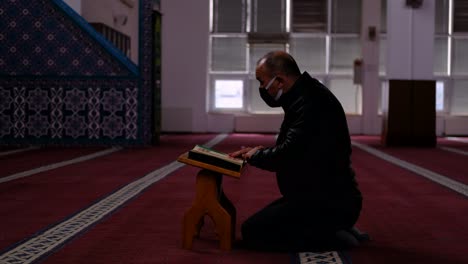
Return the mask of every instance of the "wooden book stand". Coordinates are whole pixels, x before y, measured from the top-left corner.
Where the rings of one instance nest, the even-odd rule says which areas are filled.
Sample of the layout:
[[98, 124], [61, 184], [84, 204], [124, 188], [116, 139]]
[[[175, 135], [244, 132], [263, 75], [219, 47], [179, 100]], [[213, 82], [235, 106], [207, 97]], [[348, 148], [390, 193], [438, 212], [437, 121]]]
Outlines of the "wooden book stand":
[[223, 250], [230, 250], [232, 246], [232, 242], [235, 238], [236, 214], [236, 208], [222, 190], [222, 176], [227, 175], [232, 177], [239, 178], [242, 172], [236, 172], [228, 170], [205, 163], [189, 159], [187, 152], [178, 157], [178, 161], [184, 163], [201, 168], [196, 179], [196, 192], [194, 201], [192, 207], [188, 209], [184, 216], [182, 226], [182, 234], [183, 248], [188, 249], [192, 249], [193, 242], [193, 238], [199, 236], [201, 228], [203, 224], [203, 219], [205, 215], [210, 216], [215, 225], [216, 233], [219, 237], [220, 241], [220, 248]]

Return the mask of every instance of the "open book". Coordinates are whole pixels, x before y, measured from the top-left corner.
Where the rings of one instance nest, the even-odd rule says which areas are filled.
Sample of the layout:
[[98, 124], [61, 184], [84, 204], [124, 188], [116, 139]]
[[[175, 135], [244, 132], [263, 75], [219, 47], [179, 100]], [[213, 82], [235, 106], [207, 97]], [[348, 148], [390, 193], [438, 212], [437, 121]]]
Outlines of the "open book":
[[237, 158], [230, 157], [228, 154], [214, 150], [210, 148], [200, 145], [196, 145], [193, 149], [189, 150], [188, 154], [188, 158], [194, 160], [229, 170], [237, 172], [241, 171], [245, 163], [245, 161], [241, 159]]

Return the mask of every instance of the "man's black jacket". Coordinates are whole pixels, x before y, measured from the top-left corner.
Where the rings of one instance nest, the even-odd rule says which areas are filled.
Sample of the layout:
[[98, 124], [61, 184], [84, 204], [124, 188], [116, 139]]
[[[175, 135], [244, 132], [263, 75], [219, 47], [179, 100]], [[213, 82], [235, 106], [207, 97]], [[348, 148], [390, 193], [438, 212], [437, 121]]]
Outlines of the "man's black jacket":
[[356, 183], [350, 161], [351, 151], [350, 138], [345, 113], [340, 103], [330, 90], [308, 74], [304, 72], [287, 93], [283, 94], [279, 100], [284, 110], [285, 114], [275, 146], [262, 149], [256, 152], [248, 161], [251, 165], [267, 170], [276, 172], [278, 185], [282, 195], [287, 199], [333, 207], [338, 206], [351, 200], [361, 199], [361, 194]]

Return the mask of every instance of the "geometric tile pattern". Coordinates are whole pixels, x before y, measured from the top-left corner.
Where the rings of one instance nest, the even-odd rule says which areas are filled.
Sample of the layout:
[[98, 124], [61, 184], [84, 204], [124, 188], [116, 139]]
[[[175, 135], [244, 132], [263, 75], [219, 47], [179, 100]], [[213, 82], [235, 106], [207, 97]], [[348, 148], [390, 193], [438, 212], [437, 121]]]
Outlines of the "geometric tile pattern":
[[5, 0], [0, 2], [0, 51], [0, 74], [15, 76], [46, 76], [50, 75], [59, 76], [93, 76], [97, 75], [116, 76], [127, 76], [131, 74], [123, 64], [119, 63], [111, 54], [90, 35], [81, 29], [76, 23], [60, 10], [49, 0], [26, 1], [22, 0]]
[[298, 259], [300, 264], [344, 264], [344, 263], [339, 253], [335, 251], [330, 251], [326, 252], [320, 252], [316, 253], [312, 252], [303, 252], [298, 254]]
[[138, 84], [136, 80], [111, 80], [76, 79], [72, 80], [48, 78], [40, 80], [21, 80], [14, 78], [5, 78], [0, 81], [0, 138], [12, 141], [30, 139], [46, 139], [60, 141], [67, 139], [76, 141], [91, 140], [98, 140], [102, 143], [106, 140], [137, 140], [138, 102], [138, 94], [137, 90]]
[[39, 0], [35, 1], [15, 0], [0, 1], [0, 141], [4, 144], [116, 144], [128, 145], [148, 143], [151, 136], [152, 87], [151, 78], [152, 69], [151, 24], [152, 0], [139, 0], [140, 15], [140, 34], [141, 42], [139, 59], [140, 63], [139, 69], [115, 47], [106, 40], [61, 0]]

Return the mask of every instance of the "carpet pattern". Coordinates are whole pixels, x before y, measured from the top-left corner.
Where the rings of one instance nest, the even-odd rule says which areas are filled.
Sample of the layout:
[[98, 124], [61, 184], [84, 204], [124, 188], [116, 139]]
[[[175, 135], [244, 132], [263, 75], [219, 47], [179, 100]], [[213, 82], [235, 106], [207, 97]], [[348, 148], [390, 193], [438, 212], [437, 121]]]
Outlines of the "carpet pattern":
[[14, 148], [7, 150], [1, 150], [0, 153], [0, 157], [5, 156], [16, 154], [23, 152], [29, 151], [32, 150], [40, 148], [38, 147], [29, 147], [27, 148]]
[[[364, 196], [363, 209], [357, 225], [372, 236], [372, 241], [349, 252], [353, 263], [368, 264], [423, 263], [427, 264], [450, 263], [468, 263], [465, 240], [468, 235], [466, 224], [468, 220], [468, 204], [464, 195], [421, 175], [416, 171], [409, 170], [362, 149], [353, 147], [353, 164], [356, 169], [359, 184]], [[440, 155], [453, 155], [452, 153], [430, 148], [413, 149], [409, 148], [387, 148], [378, 149], [395, 157], [410, 164], [410, 159], [405, 156], [409, 152], [419, 152], [416, 157], [411, 158], [415, 162], [419, 157], [419, 162], [426, 171], [434, 164], [439, 164], [441, 160]], [[445, 178], [452, 179], [458, 171], [464, 171], [467, 176], [466, 157], [465, 161], [461, 160], [451, 163], [444, 170]], [[369, 138], [355, 137], [352, 139], [368, 146], [377, 147], [370, 142], [379, 141], [377, 137]]]
[[405, 161], [374, 148], [355, 142], [353, 142], [353, 146], [357, 147], [372, 154], [384, 160], [389, 162], [420, 175], [437, 183], [457, 192], [466, 196], [468, 196], [468, 185], [454, 180], [450, 178], [435, 172]]
[[[192, 166], [184, 166], [150, 187], [130, 203], [116, 211], [113, 215], [91, 229], [84, 235], [78, 237], [47, 258], [46, 264], [63, 263], [78, 263], [85, 258], [88, 264], [95, 263], [151, 263], [178, 264], [182, 263], [265, 264], [284, 264], [292, 262], [290, 254], [284, 253], [268, 253], [251, 251], [234, 246], [231, 251], [220, 250], [213, 224], [209, 217], [205, 217], [205, 223], [198, 238], [194, 239], [192, 250], [186, 250], [182, 248], [181, 225], [184, 212], [193, 204], [195, 177], [199, 169]], [[278, 196], [274, 175], [249, 166], [240, 179], [229, 177], [223, 177], [223, 190], [236, 207], [238, 211], [236, 226], [236, 240], [240, 238], [240, 225], [248, 216]], [[274, 135], [228, 135], [230, 136], [215, 146], [217, 150], [228, 152], [236, 150], [243, 145], [247, 146], [255, 143], [265, 145], [274, 143]]]
[[[162, 167], [174, 161], [182, 151], [198, 143], [205, 143], [215, 136], [207, 134], [189, 135], [176, 135], [169, 137], [163, 137], [159, 146], [154, 148], [129, 148], [101, 157], [35, 174], [28, 177], [0, 183], [0, 213], [1, 217], [0, 234], [0, 252], [12, 245], [39, 232], [65, 220], [130, 183], [157, 169]], [[51, 164], [65, 160], [57, 153], [68, 153], [67, 150], [72, 150], [68, 158], [76, 157], [75, 148], [68, 149], [54, 148], [45, 161]], [[27, 164], [36, 159], [41, 159], [48, 148], [28, 153], [26, 160], [22, 155], [15, 157]], [[15, 159], [9, 159], [6, 163], [0, 162], [2, 170], [15, 163]], [[21, 173], [22, 167], [10, 171], [16, 173]], [[48, 163], [40, 163], [42, 167]], [[28, 166], [28, 171], [32, 168]]]
[[136, 181], [135, 181], [90, 207], [80, 212], [76, 215], [52, 228], [47, 230], [20, 244], [6, 252], [0, 256], [0, 263], [24, 263], [33, 261], [42, 257], [48, 254], [78, 234], [84, 231], [104, 218], [134, 197], [151, 185], [184, 165], [177, 162], [172, 163], [155, 171]]
[[352, 263], [347, 261], [349, 260], [344, 257], [344, 253], [340, 253], [336, 251], [330, 251], [326, 252], [302, 252], [297, 254], [297, 258], [295, 262], [293, 263], [302, 264], [349, 264]]
[[88, 155], [82, 156], [69, 160], [55, 163], [29, 170], [3, 177], [0, 178], [0, 183], [18, 179], [30, 176], [35, 174], [62, 167], [73, 164], [82, 162], [93, 159], [98, 157], [107, 155], [122, 149], [121, 147], [112, 147], [112, 148], [94, 153]]
[[[0, 227], [0, 240], [5, 248], [0, 253], [0, 263], [82, 263], [83, 259], [88, 263], [152, 263], [177, 264], [181, 263], [266, 264], [329, 264], [334, 263], [355, 264], [436, 263], [467, 263], [464, 240], [468, 235], [465, 226], [468, 221], [466, 197], [436, 182], [420, 176], [417, 171], [413, 171], [366, 151], [355, 145], [353, 149], [353, 163], [364, 198], [363, 210], [357, 225], [373, 236], [371, 240], [352, 250], [344, 252], [303, 252], [292, 254], [254, 252], [235, 247], [228, 253], [220, 250], [213, 224], [207, 219], [199, 237], [194, 240], [193, 250], [181, 249], [180, 227], [184, 211], [190, 207], [193, 197], [196, 168], [173, 162], [177, 156], [197, 143], [202, 143], [211, 140], [214, 136], [200, 137], [193, 135], [185, 137], [170, 136], [163, 138], [161, 147], [137, 151], [123, 150], [98, 159], [89, 160], [40, 173], [33, 176], [0, 183], [0, 213], [5, 216]], [[273, 173], [249, 166], [240, 179], [226, 178], [223, 182], [223, 190], [238, 210], [236, 225], [236, 239], [241, 239], [240, 224], [253, 213], [279, 195]], [[274, 143], [274, 135], [248, 134], [230, 134], [227, 138], [219, 137], [211, 141], [218, 150], [228, 152], [235, 150], [240, 146], [269, 145]], [[429, 169], [425, 164], [439, 160], [441, 156], [455, 154], [442, 150], [421, 150], [429, 161], [418, 165], [424, 169]], [[453, 165], [461, 167], [444, 170], [444, 177], [449, 178], [465, 168], [463, 160], [455, 158]], [[378, 149], [388, 155], [409, 163], [400, 150]], [[49, 198], [46, 193], [58, 188], [64, 190]], [[36, 209], [29, 206], [35, 199], [41, 200]], [[81, 185], [86, 186], [93, 195], [83, 192]], [[27, 230], [36, 230], [35, 234], [29, 236]], [[25, 153], [10, 156], [30, 155]]]
[[[99, 221], [107, 216], [151, 185], [176, 170], [185, 165], [175, 161], [125, 186], [116, 192], [108, 196], [104, 199], [77, 214], [65, 221], [19, 244], [0, 256], [0, 263], [26, 263], [34, 261], [48, 254], [78, 234], [79, 234], [95, 224]], [[225, 136], [222, 135], [205, 144], [210, 146], [222, 140]]]

